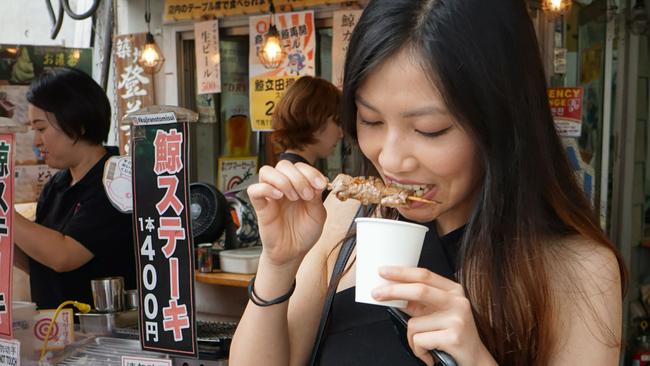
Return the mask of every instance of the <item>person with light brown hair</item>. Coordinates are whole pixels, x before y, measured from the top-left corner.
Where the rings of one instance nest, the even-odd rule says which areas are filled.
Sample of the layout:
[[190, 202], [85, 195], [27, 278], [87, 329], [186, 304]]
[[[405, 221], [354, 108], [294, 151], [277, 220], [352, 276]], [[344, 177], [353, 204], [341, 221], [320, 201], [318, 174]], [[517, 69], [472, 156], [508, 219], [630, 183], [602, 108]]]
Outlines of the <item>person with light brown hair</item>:
[[312, 165], [319, 159], [325, 158], [330, 155], [343, 135], [340, 125], [339, 113], [341, 93], [333, 84], [324, 79], [308, 76], [303, 76], [290, 87], [276, 106], [272, 118], [273, 136], [276, 142], [282, 147], [283, 151], [280, 155], [279, 160], [287, 160], [295, 164], [300, 162]]

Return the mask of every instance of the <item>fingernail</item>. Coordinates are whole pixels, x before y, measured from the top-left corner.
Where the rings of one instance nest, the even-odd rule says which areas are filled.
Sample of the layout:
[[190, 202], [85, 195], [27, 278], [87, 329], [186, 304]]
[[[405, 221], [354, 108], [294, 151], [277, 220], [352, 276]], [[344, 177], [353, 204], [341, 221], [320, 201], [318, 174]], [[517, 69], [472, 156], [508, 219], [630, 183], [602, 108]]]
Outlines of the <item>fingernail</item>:
[[371, 294], [373, 298], [377, 299], [378, 301], [384, 295], [384, 291], [382, 289], [378, 288], [373, 290], [372, 290]]
[[314, 182], [318, 188], [324, 188], [326, 186], [326, 182], [323, 178], [319, 177], [317, 177]]
[[311, 200], [313, 197], [313, 192], [312, 190], [308, 188], [304, 188], [302, 192], [303, 193], [303, 197], [307, 200]]
[[275, 198], [281, 198], [283, 196], [282, 192], [276, 189], [272, 190], [272, 196]]
[[384, 266], [379, 268], [379, 274], [383, 276], [388, 275], [390, 275], [394, 273], [394, 269], [392, 267], [386, 266]]

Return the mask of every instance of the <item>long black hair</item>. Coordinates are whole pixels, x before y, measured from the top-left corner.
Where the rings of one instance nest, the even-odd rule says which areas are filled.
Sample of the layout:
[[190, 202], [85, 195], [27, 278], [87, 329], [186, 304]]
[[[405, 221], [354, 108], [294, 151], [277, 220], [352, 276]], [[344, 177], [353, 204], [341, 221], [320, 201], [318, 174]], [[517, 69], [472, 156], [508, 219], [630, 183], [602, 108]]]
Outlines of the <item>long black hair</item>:
[[[500, 365], [547, 364], [551, 353], [552, 316], [547, 273], [549, 238], [580, 234], [615, 250], [599, 227], [599, 222], [590, 204], [576, 182], [560, 140], [555, 130], [546, 93], [546, 82], [535, 32], [524, 0], [373, 0], [365, 9], [352, 35], [345, 63], [342, 109], [342, 123], [346, 133], [356, 139], [357, 108], [355, 102], [357, 90], [378, 65], [400, 52], [406, 51], [415, 55], [430, 83], [441, 93], [449, 110], [476, 144], [483, 167], [482, 187], [461, 245], [458, 276], [473, 307], [476, 323], [483, 341]], [[619, 257], [623, 280], [626, 275]]]

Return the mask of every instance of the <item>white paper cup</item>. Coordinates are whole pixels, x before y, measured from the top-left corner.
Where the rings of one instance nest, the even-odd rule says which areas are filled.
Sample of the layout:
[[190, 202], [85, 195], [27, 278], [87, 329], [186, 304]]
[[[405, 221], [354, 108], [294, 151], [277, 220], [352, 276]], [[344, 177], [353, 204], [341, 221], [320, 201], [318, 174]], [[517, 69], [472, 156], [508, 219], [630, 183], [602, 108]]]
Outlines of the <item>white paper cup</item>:
[[407, 304], [405, 300], [376, 301], [370, 293], [376, 288], [393, 282], [381, 278], [378, 272], [381, 266], [393, 266], [416, 267], [418, 263], [425, 235], [428, 230], [425, 226], [400, 221], [374, 218], [356, 218], [357, 228], [356, 251], [356, 283], [355, 298], [356, 302], [404, 308]]

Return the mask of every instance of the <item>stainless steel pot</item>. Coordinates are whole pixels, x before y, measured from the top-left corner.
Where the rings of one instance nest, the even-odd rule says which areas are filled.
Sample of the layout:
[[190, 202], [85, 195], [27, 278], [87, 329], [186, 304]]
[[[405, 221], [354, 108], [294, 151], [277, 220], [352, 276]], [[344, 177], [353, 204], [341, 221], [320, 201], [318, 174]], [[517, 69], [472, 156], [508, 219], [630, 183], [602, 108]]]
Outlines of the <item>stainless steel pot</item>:
[[137, 309], [139, 305], [139, 299], [138, 290], [136, 289], [133, 289], [125, 291], [125, 306], [126, 310], [130, 310]]
[[104, 278], [100, 278], [91, 280], [91, 286], [95, 310], [99, 312], [118, 312], [124, 310], [124, 281], [123, 277], [108, 277]]

